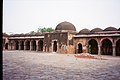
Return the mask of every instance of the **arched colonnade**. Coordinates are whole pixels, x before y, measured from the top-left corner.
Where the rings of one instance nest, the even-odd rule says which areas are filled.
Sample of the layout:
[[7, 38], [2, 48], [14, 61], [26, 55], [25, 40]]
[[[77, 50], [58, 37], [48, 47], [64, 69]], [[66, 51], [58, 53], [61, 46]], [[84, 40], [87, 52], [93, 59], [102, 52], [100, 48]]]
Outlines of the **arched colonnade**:
[[43, 51], [43, 40], [36, 40], [32, 39], [34, 40], [14, 40], [13, 39], [14, 43], [13, 45], [8, 45], [8, 42], [6, 45], [6, 50], [8, 46], [11, 47], [13, 46], [14, 48], [12, 49], [17, 50], [24, 50], [37, 51]]
[[[87, 42], [87, 52], [89, 52], [91, 54], [106, 55], [120, 56], [120, 39], [117, 39], [113, 41], [113, 39], [109, 38], [103, 38], [100, 40], [96, 39], [92, 38], [94, 39], [89, 39]], [[77, 53], [82, 53], [83, 52], [83, 48], [82, 45], [83, 47], [82, 43], [78, 43], [77, 46]]]

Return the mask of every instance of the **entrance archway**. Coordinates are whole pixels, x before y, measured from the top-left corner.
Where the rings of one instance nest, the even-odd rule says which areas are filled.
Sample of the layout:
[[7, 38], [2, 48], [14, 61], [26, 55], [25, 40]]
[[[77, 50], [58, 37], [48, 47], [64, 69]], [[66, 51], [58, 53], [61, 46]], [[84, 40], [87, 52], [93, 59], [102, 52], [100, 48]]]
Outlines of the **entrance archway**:
[[78, 45], [78, 53], [82, 53], [82, 44], [80, 42]]
[[32, 50], [36, 50], [36, 41], [34, 39], [32, 42]]
[[30, 50], [30, 41], [26, 41], [25, 47], [26, 45], [26, 50]]
[[120, 56], [120, 38], [116, 43], [116, 56]]
[[20, 49], [19, 48], [19, 43], [20, 42], [16, 41], [16, 50]]
[[8, 43], [5, 44], [5, 49], [8, 49]]
[[21, 41], [20, 47], [21, 45], [21, 50], [24, 50], [24, 41]]
[[38, 49], [39, 51], [43, 51], [43, 41], [41, 39], [38, 43]]
[[102, 42], [102, 47], [101, 51], [102, 49], [102, 54], [105, 55], [112, 55], [113, 50], [112, 47], [112, 42], [108, 39], [104, 39]]
[[95, 39], [91, 39], [90, 41], [89, 39], [88, 45], [88, 49], [89, 53], [94, 54], [98, 54], [98, 44], [96, 40]]
[[54, 41], [53, 48], [53, 52], [56, 52], [57, 50], [57, 41]]

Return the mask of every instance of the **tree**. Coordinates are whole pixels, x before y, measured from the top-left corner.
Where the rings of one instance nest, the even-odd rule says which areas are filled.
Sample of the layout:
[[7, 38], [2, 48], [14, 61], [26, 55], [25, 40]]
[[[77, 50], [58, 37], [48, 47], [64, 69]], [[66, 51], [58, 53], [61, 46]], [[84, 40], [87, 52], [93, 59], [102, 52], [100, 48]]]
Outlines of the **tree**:
[[51, 28], [47, 28], [47, 32], [53, 32], [55, 30], [53, 29], [50, 27]]
[[50, 27], [46, 28], [45, 27], [43, 28], [38, 28], [37, 32], [41, 32], [42, 33], [47, 32], [51, 32], [55, 30]]

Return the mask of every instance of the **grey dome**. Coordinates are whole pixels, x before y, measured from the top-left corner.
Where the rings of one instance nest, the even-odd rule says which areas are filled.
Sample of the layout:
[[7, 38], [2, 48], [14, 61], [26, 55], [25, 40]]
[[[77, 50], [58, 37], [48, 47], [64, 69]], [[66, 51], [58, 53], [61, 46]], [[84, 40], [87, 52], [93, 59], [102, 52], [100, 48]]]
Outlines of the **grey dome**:
[[65, 21], [63, 22], [62, 22], [57, 25], [55, 30], [69, 30], [76, 31], [76, 28], [75, 27], [72, 23]]
[[105, 31], [116, 31], [118, 30], [114, 27], [107, 27], [107, 28], [103, 30]]
[[86, 29], [82, 29], [78, 34], [89, 34], [90, 32], [90, 30], [85, 28]]
[[100, 28], [95, 28], [90, 31], [92, 33], [104, 31]]

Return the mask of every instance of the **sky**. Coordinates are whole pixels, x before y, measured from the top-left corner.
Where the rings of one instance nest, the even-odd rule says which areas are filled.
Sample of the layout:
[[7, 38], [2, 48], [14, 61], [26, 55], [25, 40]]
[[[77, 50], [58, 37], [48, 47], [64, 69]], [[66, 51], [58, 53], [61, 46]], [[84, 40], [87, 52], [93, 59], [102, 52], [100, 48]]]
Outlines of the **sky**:
[[54, 30], [58, 24], [62, 22], [67, 21], [73, 24], [76, 28], [77, 32], [78, 32], [83, 29], [86, 28], [90, 30], [91, 30], [97, 27], [104, 29], [111, 26], [117, 28], [117, 30], [120, 26], [120, 0], [3, 0], [3, 32], [5, 32], [9, 34], [16, 33], [20, 34], [21, 33], [27, 33], [31, 31], [37, 31], [38, 28], [48, 27], [52, 27]]

